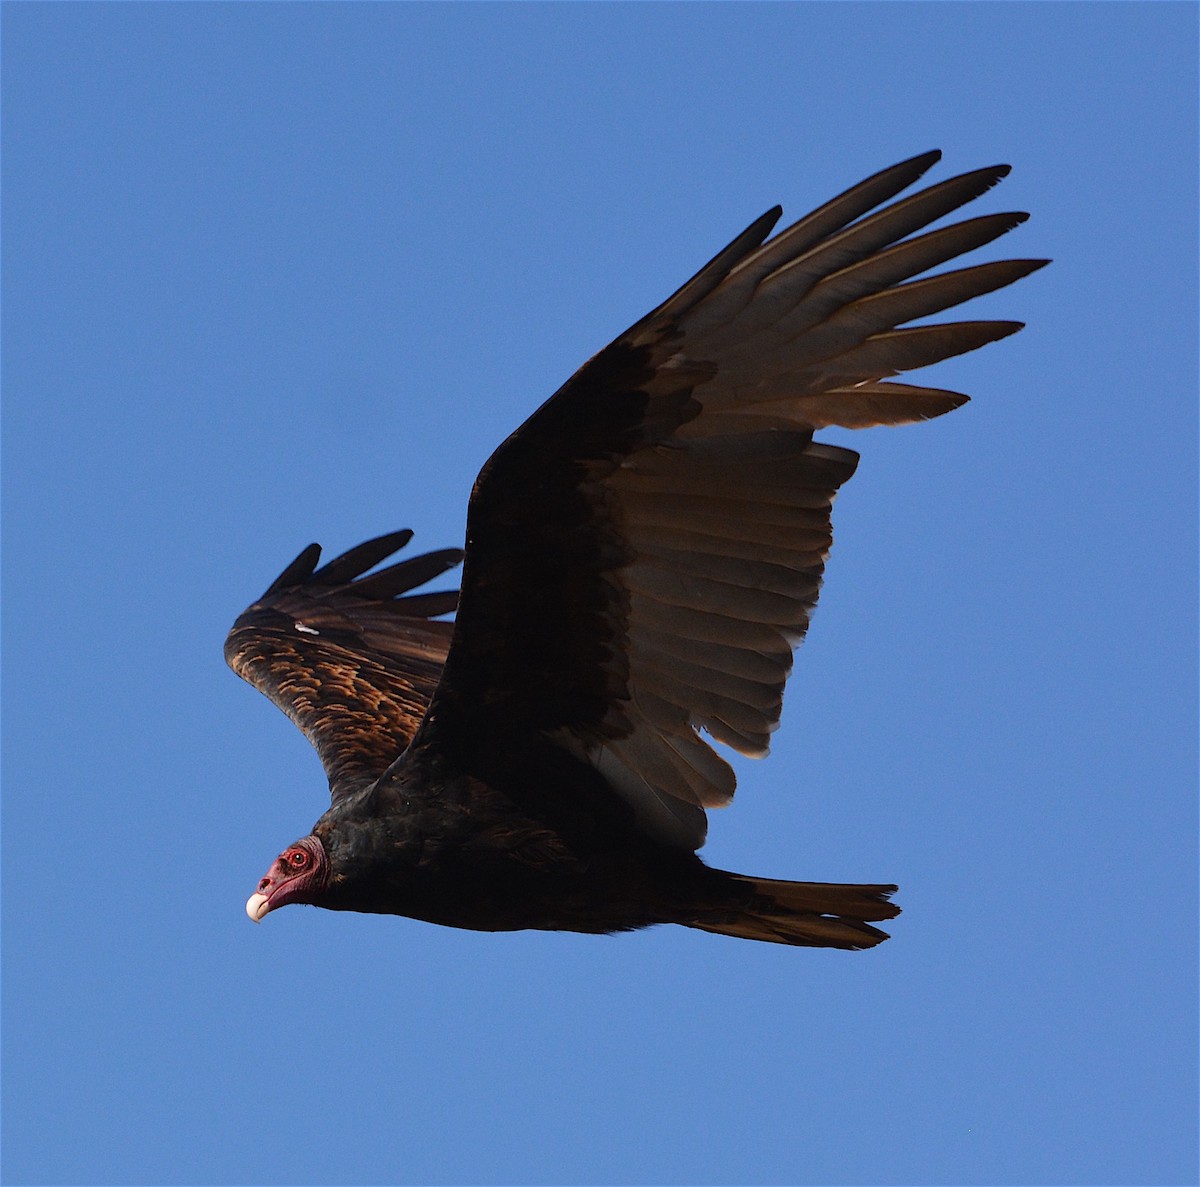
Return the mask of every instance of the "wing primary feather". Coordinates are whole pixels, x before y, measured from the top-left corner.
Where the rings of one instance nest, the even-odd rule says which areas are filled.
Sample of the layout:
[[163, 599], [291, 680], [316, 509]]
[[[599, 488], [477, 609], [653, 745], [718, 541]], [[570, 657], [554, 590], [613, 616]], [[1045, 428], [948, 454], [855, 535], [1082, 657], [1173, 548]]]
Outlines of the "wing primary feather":
[[321, 548], [319, 544], [313, 543], [307, 546], [281, 573], [263, 594], [263, 599], [272, 596], [282, 590], [302, 583], [312, 576], [321, 555]]
[[819, 365], [822, 373], [838, 384], [868, 380], [926, 366], [976, 349], [1014, 334], [1024, 327], [1023, 321], [977, 321], [934, 324], [900, 328], [892, 331], [875, 334], [850, 351]]
[[1045, 266], [1049, 261], [1041, 259], [1015, 259], [978, 264], [967, 268], [949, 271], [909, 282], [860, 299], [827, 320], [832, 323], [843, 317], [853, 321], [869, 322], [872, 328], [891, 328], [919, 318], [928, 316], [1007, 286]]
[[814, 294], [831, 292], [831, 299], [843, 304], [872, 293], [984, 246], [1028, 220], [1028, 213], [1010, 212], [972, 218], [899, 242], [867, 258], [828, 275], [814, 288]]
[[417, 556], [355, 581], [351, 587], [357, 595], [374, 598], [392, 598], [431, 580], [462, 562], [463, 554], [462, 549], [445, 549]]
[[708, 296], [725, 278], [737, 263], [762, 244], [782, 214], [782, 207], [777, 205], [758, 218], [725, 248], [715, 256], [694, 276], [661, 305], [649, 314], [627, 333], [635, 338], [639, 326], [677, 318]]
[[408, 617], [419, 618], [431, 618], [454, 612], [457, 608], [459, 600], [459, 591], [454, 590], [397, 598], [390, 604], [395, 606], [399, 612]]
[[761, 251], [737, 266], [730, 277], [740, 282], [747, 278], [755, 283], [770, 273], [779, 263], [802, 253], [893, 197], [915, 182], [942, 157], [941, 150], [932, 150], [881, 171], [848, 189], [788, 227]]
[[403, 529], [364, 542], [333, 559], [314, 575], [327, 585], [339, 585], [348, 582], [371, 568], [387, 557], [406, 546], [412, 538], [413, 532], [409, 529]]

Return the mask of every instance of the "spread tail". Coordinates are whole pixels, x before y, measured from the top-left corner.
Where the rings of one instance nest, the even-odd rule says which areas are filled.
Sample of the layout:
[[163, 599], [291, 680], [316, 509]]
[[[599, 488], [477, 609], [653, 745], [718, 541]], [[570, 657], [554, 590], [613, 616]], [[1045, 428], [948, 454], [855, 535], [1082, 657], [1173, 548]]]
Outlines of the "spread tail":
[[740, 907], [714, 911], [687, 925], [708, 931], [748, 939], [793, 945], [862, 949], [873, 947], [889, 936], [869, 923], [898, 916], [901, 909], [888, 900], [896, 886], [811, 883], [777, 880], [729, 874], [733, 882], [752, 892]]

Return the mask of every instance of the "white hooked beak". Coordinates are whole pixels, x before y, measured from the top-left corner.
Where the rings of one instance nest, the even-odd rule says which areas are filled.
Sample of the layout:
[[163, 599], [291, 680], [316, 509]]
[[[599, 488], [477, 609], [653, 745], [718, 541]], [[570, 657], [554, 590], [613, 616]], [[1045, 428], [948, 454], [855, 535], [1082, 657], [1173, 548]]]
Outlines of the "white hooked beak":
[[260, 893], [254, 893], [246, 902], [246, 913], [252, 921], [259, 923], [269, 910], [268, 897]]

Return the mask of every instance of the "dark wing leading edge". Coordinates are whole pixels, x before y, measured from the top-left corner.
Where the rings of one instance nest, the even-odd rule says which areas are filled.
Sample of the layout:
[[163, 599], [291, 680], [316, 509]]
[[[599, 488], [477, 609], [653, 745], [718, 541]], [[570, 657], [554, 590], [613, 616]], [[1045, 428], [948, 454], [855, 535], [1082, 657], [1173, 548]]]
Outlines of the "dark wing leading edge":
[[425, 553], [363, 577], [365, 572], [409, 543], [413, 532], [404, 530], [364, 543], [317, 569], [321, 549], [315, 543], [304, 550], [259, 599], [238, 618], [226, 640], [225, 657], [234, 671], [279, 706], [301, 729], [320, 754], [334, 800], [376, 779], [410, 743], [439, 679], [451, 637], [453, 623], [430, 620], [456, 609], [457, 591], [402, 596], [462, 561], [461, 549]]
[[956, 177], [884, 206], [939, 158], [932, 152], [874, 175], [767, 241], [780, 210], [765, 214], [668, 300], [592, 359], [497, 450], [481, 472], [471, 497], [461, 601], [445, 672], [410, 755], [413, 762], [457, 762], [485, 774], [490, 746], [514, 755], [549, 743], [591, 763], [634, 808], [642, 828], [662, 840], [691, 848], [704, 843], [706, 807], [728, 803], [735, 787], [734, 773], [699, 731], [747, 755], [763, 755], [778, 721], [794, 648], [806, 631], [831, 541], [830, 510], [837, 488], [853, 474], [858, 454], [811, 440], [815, 428], [908, 423], [942, 414], [967, 402], [963, 394], [887, 382], [887, 377], [980, 347], [1020, 329], [1016, 322], [971, 321], [915, 326], [905, 324], [1009, 284], [1043, 265], [1035, 260], [991, 262], [912, 280], [1024, 222], [1024, 213], [992, 214], [913, 234], [982, 194], [1009, 172], [1001, 165]]

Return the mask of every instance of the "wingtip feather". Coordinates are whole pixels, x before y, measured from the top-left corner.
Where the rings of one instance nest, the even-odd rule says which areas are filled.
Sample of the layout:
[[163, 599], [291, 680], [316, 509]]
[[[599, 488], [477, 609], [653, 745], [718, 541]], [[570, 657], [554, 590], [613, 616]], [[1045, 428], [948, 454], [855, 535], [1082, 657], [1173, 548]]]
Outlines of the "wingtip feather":
[[271, 584], [263, 595], [264, 599], [290, 586], [308, 579], [315, 571], [321, 555], [321, 546], [314, 542], [305, 547]]

